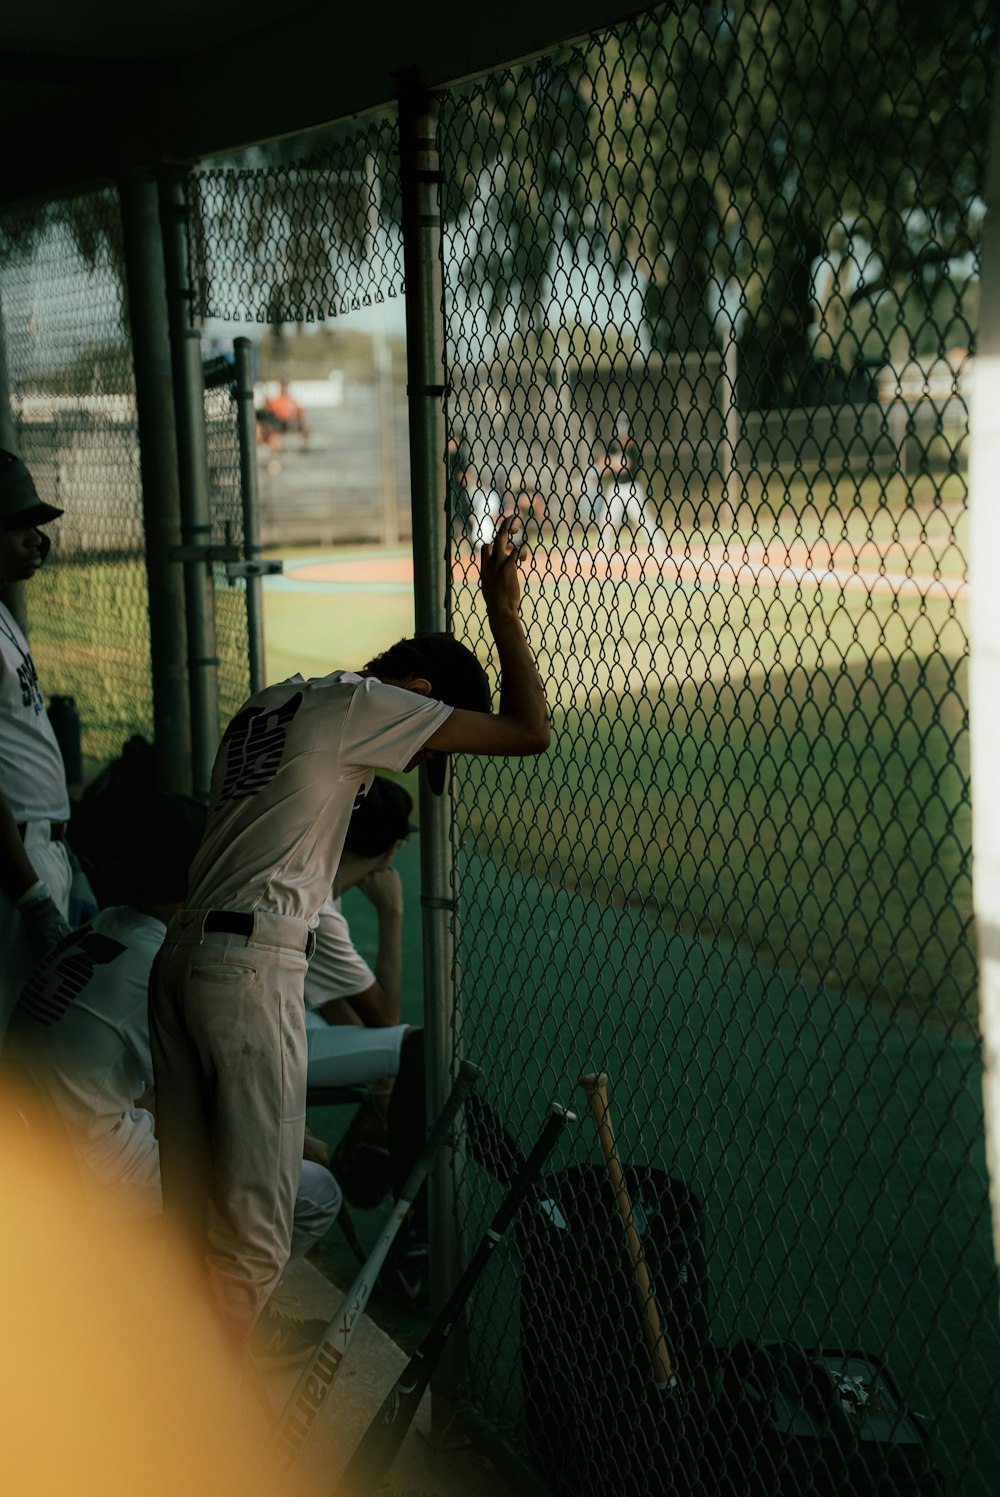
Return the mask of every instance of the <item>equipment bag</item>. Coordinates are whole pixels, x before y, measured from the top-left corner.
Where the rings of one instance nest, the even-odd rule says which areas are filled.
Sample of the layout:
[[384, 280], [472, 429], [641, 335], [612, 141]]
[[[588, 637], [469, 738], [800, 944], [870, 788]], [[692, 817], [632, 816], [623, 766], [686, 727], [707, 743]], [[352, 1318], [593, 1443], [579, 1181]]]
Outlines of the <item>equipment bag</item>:
[[688, 1497], [704, 1490], [693, 1474], [699, 1461], [710, 1390], [712, 1357], [708, 1341], [707, 1277], [699, 1201], [684, 1183], [651, 1166], [624, 1166], [624, 1179], [676, 1379], [672, 1391], [657, 1387], [614, 1191], [602, 1166], [570, 1166], [542, 1180], [534, 1206], [524, 1208], [519, 1216], [521, 1371], [529, 1450], [534, 1465], [558, 1497]]
[[742, 1340], [720, 1362], [716, 1441], [720, 1453], [718, 1490], [721, 1497], [943, 1497], [944, 1487], [932, 1460], [926, 1436], [917, 1419], [903, 1407], [899, 1391], [883, 1361], [863, 1351], [806, 1351], [790, 1341], [756, 1344]]

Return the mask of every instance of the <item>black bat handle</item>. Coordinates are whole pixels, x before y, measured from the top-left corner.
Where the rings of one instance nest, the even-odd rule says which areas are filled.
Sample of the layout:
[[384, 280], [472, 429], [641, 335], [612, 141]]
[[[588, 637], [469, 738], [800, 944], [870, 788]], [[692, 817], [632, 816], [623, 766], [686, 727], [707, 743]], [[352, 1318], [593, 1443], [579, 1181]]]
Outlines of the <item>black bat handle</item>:
[[575, 1119], [575, 1114], [553, 1102], [550, 1106], [548, 1117], [534, 1146], [521, 1166], [491, 1223], [484, 1241], [490, 1241], [490, 1251], [494, 1245], [493, 1234], [498, 1238], [502, 1236], [509, 1226], [534, 1185], [546, 1160], [553, 1150], [567, 1124]]
[[535, 1144], [512, 1182], [491, 1222], [434, 1323], [415, 1354], [421, 1356], [429, 1369], [424, 1384], [429, 1380], [429, 1372], [453, 1327], [458, 1315], [483, 1271], [488, 1260], [532, 1189], [543, 1166], [569, 1121], [575, 1120], [575, 1115], [554, 1102], [550, 1107], [549, 1115]]
[[458, 1314], [469, 1297], [494, 1250], [523, 1203], [568, 1122], [576, 1119], [574, 1114], [554, 1102], [537, 1141], [518, 1172], [488, 1228], [436, 1320], [366, 1430], [347, 1465], [336, 1488], [334, 1497], [366, 1497], [391, 1465], [401, 1445], [432, 1374], [436, 1361], [456, 1322]]

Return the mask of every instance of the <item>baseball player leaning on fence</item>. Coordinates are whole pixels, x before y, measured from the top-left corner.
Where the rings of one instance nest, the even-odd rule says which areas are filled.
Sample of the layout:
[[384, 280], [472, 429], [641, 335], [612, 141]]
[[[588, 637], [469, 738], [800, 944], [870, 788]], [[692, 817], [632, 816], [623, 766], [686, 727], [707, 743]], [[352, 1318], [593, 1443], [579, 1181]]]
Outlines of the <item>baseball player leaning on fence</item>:
[[481, 588], [501, 670], [500, 711], [491, 714], [486, 676], [473, 654], [447, 636], [422, 636], [399, 643], [360, 672], [337, 671], [319, 679], [292, 678], [254, 695], [229, 724], [214, 766], [206, 835], [192, 866], [188, 905], [172, 920], [150, 980], [151, 1038], [157, 1099], [164, 1209], [185, 1232], [205, 1268], [208, 1291], [233, 1352], [240, 1352], [286, 1263], [304, 1128], [307, 1054], [302, 993], [314, 925], [333, 884], [351, 811], [379, 768], [400, 772], [424, 762], [432, 789], [443, 790], [448, 752], [524, 757], [546, 750], [550, 734], [545, 696], [519, 617], [520, 586], [509, 518], [481, 554]]
[[[0, 602], [0, 1044], [21, 985], [34, 961], [70, 930], [67, 920], [72, 874], [65, 838], [70, 806], [63, 759], [45, 708], [44, 699], [26, 639], [10, 610]], [[39, 528], [59, 517], [64, 511], [41, 501], [26, 465], [12, 453], [0, 450], [0, 587], [31, 579], [44, 561], [51, 543]]]

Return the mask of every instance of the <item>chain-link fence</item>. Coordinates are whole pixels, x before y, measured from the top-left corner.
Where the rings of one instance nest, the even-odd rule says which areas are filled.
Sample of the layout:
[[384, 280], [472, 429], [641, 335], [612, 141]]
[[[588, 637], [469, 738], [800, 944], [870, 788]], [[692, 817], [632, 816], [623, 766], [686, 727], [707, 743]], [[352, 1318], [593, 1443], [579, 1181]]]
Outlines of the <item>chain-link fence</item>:
[[[972, 925], [966, 671], [966, 450], [989, 85], [995, 64], [996, 22], [985, 6], [745, 4], [732, 9], [680, 5], [441, 98], [454, 629], [485, 657], [491, 652], [474, 559], [500, 512], [520, 511], [530, 538], [522, 609], [554, 714], [553, 747], [537, 761], [463, 760], [457, 803], [459, 1044], [486, 1071], [485, 1096], [525, 1144], [553, 1096], [584, 1112], [567, 1158], [521, 1226], [519, 1248], [479, 1291], [468, 1325], [472, 1400], [559, 1493], [876, 1491], [987, 1494], [995, 1482], [1000, 1349], [985, 1170]], [[580, 1074], [607, 1071], [613, 1120], [678, 1386], [667, 1398], [655, 1386]], [[459, 1185], [460, 1228], [473, 1240], [498, 1200], [493, 1171], [470, 1161]]]
[[[264, 544], [289, 546], [378, 541], [393, 545], [410, 537], [410, 506], [401, 500], [409, 484], [403, 341], [399, 320], [386, 305], [401, 297], [403, 285], [398, 129], [394, 115], [383, 110], [360, 121], [249, 150], [234, 164], [204, 168], [192, 175], [192, 259], [196, 309], [215, 328], [254, 334], [264, 325], [271, 331], [266, 352], [259, 343], [259, 363], [268, 362], [273, 389], [263, 381], [258, 393], [261, 408], [282, 376], [291, 381], [304, 412], [305, 430], [269, 433], [259, 472], [261, 533]], [[333, 331], [347, 320], [354, 341]]]
[[399, 294], [403, 284], [396, 121], [382, 117], [339, 133], [305, 151], [302, 142], [292, 139], [269, 147], [267, 162], [201, 169], [193, 177], [192, 257], [201, 316], [229, 321], [266, 323], [320, 322]]
[[[987, 1494], [996, 1462], [1000, 1349], [984, 1155], [971, 896], [966, 670], [966, 457], [988, 97], [996, 61], [995, 17], [986, 5], [745, 3], [724, 10], [683, 4], [441, 96], [451, 609], [456, 633], [491, 658], [474, 559], [501, 511], [518, 510], [528, 533], [523, 612], [553, 709], [554, 745], [541, 759], [462, 761], [456, 808], [456, 1048], [484, 1067], [483, 1097], [523, 1148], [554, 1096], [583, 1114], [562, 1159], [473, 1301], [466, 1343], [470, 1401], [558, 1494], [868, 1492]], [[17, 440], [45, 495], [66, 508], [52, 564], [31, 584], [32, 640], [47, 687], [78, 698], [89, 759], [101, 763], [151, 720], [134, 396], [124, 317], [117, 201], [107, 192], [5, 223], [0, 283]], [[397, 126], [385, 115], [347, 127], [320, 152], [287, 141], [284, 159], [193, 174], [195, 311], [231, 323], [320, 322], [403, 292]], [[677, 1386], [656, 1388], [639, 1303], [578, 1078], [604, 1070], [627, 1188]], [[206, 395], [216, 544], [239, 543], [238, 456], [229, 389]], [[458, 1231], [473, 1241], [492, 1212], [508, 1152], [496, 1130], [469, 1151], [457, 1178]], [[215, 587], [223, 714], [245, 696], [245, 594], [219, 570]]]
[[80, 715], [85, 769], [91, 771], [115, 757], [132, 733], [151, 736], [152, 708], [148, 643], [148, 610], [133, 366], [126, 318], [122, 234], [117, 194], [109, 189], [17, 214], [9, 212], [0, 223], [0, 289], [11, 403], [17, 443], [42, 496], [66, 512], [50, 529], [55, 546], [47, 564], [30, 585], [27, 598], [32, 648], [47, 693], [73, 695]]
[[[225, 359], [212, 360], [206, 370], [205, 409], [211, 519], [211, 545], [236, 549], [239, 559], [245, 555], [244, 510], [238, 425], [235, 363]], [[248, 646], [247, 579], [236, 575], [224, 559], [213, 563], [213, 590], [218, 668], [220, 733], [251, 692]]]

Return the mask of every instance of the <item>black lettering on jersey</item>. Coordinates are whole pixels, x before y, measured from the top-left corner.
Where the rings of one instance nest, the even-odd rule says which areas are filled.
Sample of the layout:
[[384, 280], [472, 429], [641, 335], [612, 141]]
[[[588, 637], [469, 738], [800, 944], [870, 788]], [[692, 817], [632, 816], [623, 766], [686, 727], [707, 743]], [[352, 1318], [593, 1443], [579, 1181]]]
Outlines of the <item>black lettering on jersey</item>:
[[282, 705], [265, 713], [263, 709], [247, 709], [233, 718], [226, 730], [223, 741], [226, 752], [226, 765], [220, 798], [222, 802], [249, 797], [263, 788], [276, 774], [284, 752], [288, 726], [302, 704], [303, 694], [299, 692]]
[[18, 666], [17, 673], [21, 690], [22, 704], [25, 708], [33, 708], [36, 714], [41, 712], [44, 707], [44, 701], [38, 679], [36, 667], [30, 654], [23, 657], [22, 663]]
[[95, 967], [108, 964], [127, 950], [124, 943], [85, 927], [64, 938], [29, 978], [19, 998], [17, 1010], [45, 1026], [56, 1023], [92, 979]]

